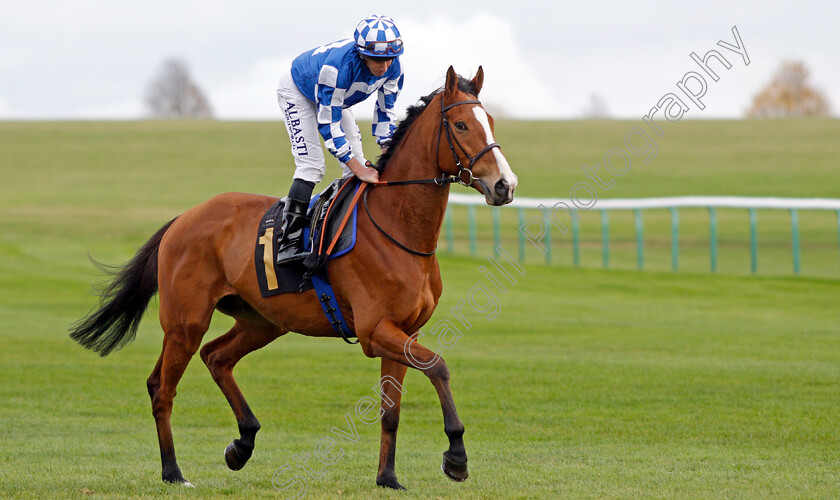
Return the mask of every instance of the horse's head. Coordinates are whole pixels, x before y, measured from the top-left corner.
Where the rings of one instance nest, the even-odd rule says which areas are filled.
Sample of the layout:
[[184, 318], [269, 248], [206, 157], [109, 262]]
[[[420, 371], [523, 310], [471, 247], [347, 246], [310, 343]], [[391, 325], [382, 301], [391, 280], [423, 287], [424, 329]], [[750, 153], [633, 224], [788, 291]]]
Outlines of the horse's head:
[[447, 73], [445, 88], [441, 95], [441, 128], [438, 138], [438, 162], [444, 172], [458, 176], [462, 184], [470, 185], [485, 196], [488, 205], [503, 205], [511, 202], [518, 181], [494, 137], [494, 120], [485, 110], [477, 98], [483, 84], [483, 68], [479, 68], [474, 78], [466, 86], [467, 80], [459, 78], [451, 65]]

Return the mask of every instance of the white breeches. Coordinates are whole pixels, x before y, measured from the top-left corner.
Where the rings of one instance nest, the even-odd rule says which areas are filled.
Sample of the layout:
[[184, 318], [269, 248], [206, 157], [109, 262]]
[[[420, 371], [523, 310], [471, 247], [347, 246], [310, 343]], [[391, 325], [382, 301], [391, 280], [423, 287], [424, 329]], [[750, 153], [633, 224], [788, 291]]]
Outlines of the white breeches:
[[[305, 97], [294, 84], [290, 71], [280, 81], [277, 91], [278, 103], [284, 114], [284, 120], [288, 132], [296, 168], [294, 178], [316, 183], [321, 182], [326, 170], [325, 159], [317, 122], [317, 105]], [[362, 149], [360, 130], [350, 109], [344, 109], [342, 113], [341, 126], [350, 145], [352, 154], [363, 166], [365, 161]], [[340, 162], [344, 178], [353, 174], [346, 165]]]

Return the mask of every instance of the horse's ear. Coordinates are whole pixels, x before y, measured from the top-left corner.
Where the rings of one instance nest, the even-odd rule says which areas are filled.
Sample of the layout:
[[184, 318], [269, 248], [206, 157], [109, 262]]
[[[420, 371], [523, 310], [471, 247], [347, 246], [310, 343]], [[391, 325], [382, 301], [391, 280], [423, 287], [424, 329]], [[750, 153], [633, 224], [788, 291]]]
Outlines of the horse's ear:
[[447, 71], [444, 96], [449, 97], [453, 95], [457, 90], [458, 86], [458, 76], [454, 69], [451, 65]]
[[482, 66], [479, 67], [475, 76], [471, 82], [472, 86], [474, 87], [476, 96], [480, 93], [483, 85], [484, 74]]

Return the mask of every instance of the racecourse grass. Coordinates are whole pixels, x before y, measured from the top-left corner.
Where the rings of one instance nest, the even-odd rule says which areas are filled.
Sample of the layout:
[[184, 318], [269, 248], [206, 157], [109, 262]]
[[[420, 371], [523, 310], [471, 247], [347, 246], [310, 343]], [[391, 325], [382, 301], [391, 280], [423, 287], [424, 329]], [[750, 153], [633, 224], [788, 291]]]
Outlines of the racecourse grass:
[[[471, 477], [463, 484], [450, 483], [439, 470], [446, 443], [437, 395], [423, 375], [411, 371], [406, 380], [397, 456], [397, 474], [409, 492], [390, 492], [374, 487], [379, 428], [356, 423], [360, 438], [356, 444], [340, 440], [344, 456], [318, 480], [310, 479], [305, 498], [759, 498], [840, 496], [840, 435], [836, 423], [840, 398], [840, 317], [836, 221], [828, 214], [803, 215], [803, 269], [818, 277], [777, 276], [790, 273], [785, 214], [760, 213], [760, 276], [750, 276], [745, 213], [721, 214], [719, 273], [709, 274], [704, 210], [684, 214], [686, 242], [679, 273], [670, 272], [669, 215], [645, 214], [651, 241], [645, 273], [636, 271], [632, 215], [615, 215], [614, 270], [602, 271], [597, 218], [581, 221], [586, 243], [582, 269], [571, 268], [569, 245], [558, 238], [550, 267], [533, 247], [527, 247], [525, 273], [499, 297], [498, 316], [465, 309], [471, 328], [444, 355], [451, 370], [453, 392], [465, 427]], [[275, 471], [312, 450], [333, 426], [345, 428], [344, 417], [379, 379], [379, 363], [340, 341], [287, 336], [245, 358], [236, 370], [237, 379], [262, 424], [254, 457], [241, 472], [226, 469], [221, 451], [238, 434], [231, 410], [199, 359], [194, 359], [180, 385], [172, 418], [179, 464], [195, 490], [161, 484], [158, 447], [145, 381], [159, 355], [162, 336], [154, 302], [133, 344], [104, 359], [82, 349], [66, 336], [67, 327], [96, 304], [90, 285], [104, 277], [88, 262], [88, 254], [110, 265], [124, 262], [163, 222], [217, 193], [230, 190], [279, 194], [288, 186], [291, 170], [279, 123], [0, 123], [0, 446], [0, 496], [15, 498], [285, 497], [270, 484]], [[615, 197], [691, 194], [838, 197], [837, 121], [697, 122], [670, 124], [660, 142], [660, 158], [616, 181]], [[499, 123], [497, 135], [522, 182], [518, 195], [565, 197], [569, 186], [581, 180], [580, 163], [594, 163], [633, 125], [627, 122]], [[458, 322], [450, 311], [480, 281], [495, 291], [479, 269], [493, 248], [488, 217], [481, 222], [478, 258], [466, 258], [466, 237], [460, 233], [453, 256], [440, 243], [444, 293], [434, 319]], [[507, 216], [502, 248], [517, 257], [516, 218]], [[230, 319], [218, 315], [205, 339], [217, 337], [231, 325]]]

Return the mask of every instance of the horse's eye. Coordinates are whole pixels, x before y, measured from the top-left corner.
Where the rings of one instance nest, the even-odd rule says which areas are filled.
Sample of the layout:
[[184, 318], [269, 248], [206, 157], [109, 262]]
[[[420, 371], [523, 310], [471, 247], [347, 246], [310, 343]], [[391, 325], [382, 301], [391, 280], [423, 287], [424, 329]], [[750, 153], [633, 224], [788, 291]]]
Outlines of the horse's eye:
[[458, 130], [465, 131], [467, 130], [467, 125], [463, 122], [457, 122], [456, 121], [455, 126]]

